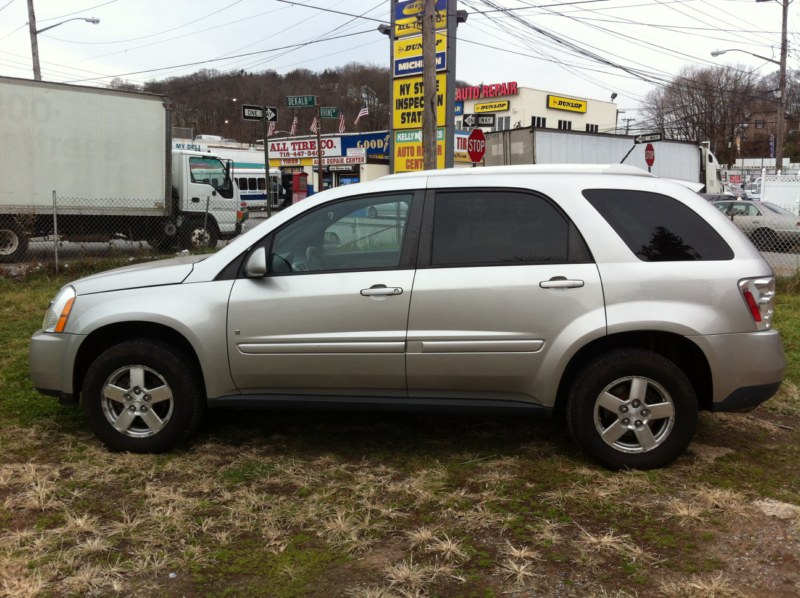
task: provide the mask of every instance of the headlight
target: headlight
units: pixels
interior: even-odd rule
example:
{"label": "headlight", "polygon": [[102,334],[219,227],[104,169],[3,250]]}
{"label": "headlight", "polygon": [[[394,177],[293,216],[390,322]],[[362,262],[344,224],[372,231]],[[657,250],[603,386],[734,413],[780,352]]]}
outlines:
{"label": "headlight", "polygon": [[49,332],[62,333],[65,327],[76,297],[76,293],[73,287],[68,286],[61,289],[54,299],[51,302],[46,312],[42,327],[45,332]]}

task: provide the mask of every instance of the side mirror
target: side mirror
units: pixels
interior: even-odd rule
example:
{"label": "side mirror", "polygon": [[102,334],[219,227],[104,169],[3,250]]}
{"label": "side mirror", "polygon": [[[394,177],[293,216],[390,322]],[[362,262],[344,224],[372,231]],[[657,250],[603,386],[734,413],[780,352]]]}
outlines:
{"label": "side mirror", "polygon": [[250,254],[245,262],[244,273],[248,278],[263,278],[267,273],[267,268],[266,249],[263,247],[259,247]]}

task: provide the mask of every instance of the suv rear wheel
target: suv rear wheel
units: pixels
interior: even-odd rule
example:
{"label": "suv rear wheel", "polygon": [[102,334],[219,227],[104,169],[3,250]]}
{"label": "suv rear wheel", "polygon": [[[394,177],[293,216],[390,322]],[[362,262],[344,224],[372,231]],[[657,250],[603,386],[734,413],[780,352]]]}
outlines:
{"label": "suv rear wheel", "polygon": [[610,468],[652,469],[666,465],[679,456],[689,443],[693,435],[698,415],[697,401],[693,386],[680,368],[662,355],[642,349],[624,349],[603,354],[587,364],[573,382],[568,395],[567,418],[570,431],[576,443],[594,458]]}
{"label": "suv rear wheel", "polygon": [[162,452],[170,449],[185,439],[198,427],[203,411],[202,391],[196,377],[194,365],[183,353],[167,343],[153,339],[139,339],[113,346],[101,354],[89,368],[83,386],[83,403],[91,428],[104,443],[112,449],[136,452]]}

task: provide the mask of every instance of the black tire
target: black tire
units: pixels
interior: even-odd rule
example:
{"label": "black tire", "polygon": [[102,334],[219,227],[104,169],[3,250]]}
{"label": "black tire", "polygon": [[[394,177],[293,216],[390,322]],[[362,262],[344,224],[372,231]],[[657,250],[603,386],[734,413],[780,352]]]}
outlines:
{"label": "black tire", "polygon": [[9,263],[21,261],[27,253],[29,242],[28,236],[21,226],[13,218],[0,220],[0,263]]}
{"label": "black tire", "polygon": [[764,228],[766,229],[758,229],[753,232],[752,239],[753,244],[761,251],[778,251],[778,241],[776,233],[774,231]]}
{"label": "black tire", "polygon": [[219,238],[219,231],[215,222],[210,217],[207,224],[207,231],[204,227],[204,221],[200,218],[193,218],[184,224],[180,230],[180,235],[181,247],[184,249],[196,249],[205,247],[216,248]]}
{"label": "black tire", "polygon": [[575,442],[594,459],[611,469],[652,469],[667,465],[682,453],[693,437],[698,417],[698,406],[694,388],[684,372],[671,361],[659,354],[644,349],[621,349],[601,355],[587,364],[576,377],[569,390],[567,410],[567,423]]}
{"label": "black tire", "polygon": [[174,236],[161,235],[160,237],[148,239],[148,242],[155,251],[159,253],[167,253],[173,250],[176,245],[176,237]]}
{"label": "black tire", "polygon": [[143,453],[160,453],[174,448],[195,431],[200,422],[205,409],[205,402],[198,374],[191,360],[181,351],[171,345],[157,339],[137,339],[113,346],[99,355],[91,365],[85,377],[82,392],[83,406],[91,428],[110,449]]}

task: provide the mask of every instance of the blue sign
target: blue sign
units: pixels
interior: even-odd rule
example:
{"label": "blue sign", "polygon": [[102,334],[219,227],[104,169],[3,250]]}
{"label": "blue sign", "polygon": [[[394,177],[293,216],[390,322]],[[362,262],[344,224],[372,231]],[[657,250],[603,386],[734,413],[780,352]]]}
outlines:
{"label": "blue sign", "polygon": [[353,135],[345,135],[341,136],[341,141],[342,155],[346,157],[348,148],[366,148],[367,158],[388,160],[391,154],[390,136],[388,131],[379,131]]}
{"label": "blue sign", "polygon": [[[424,0],[406,0],[395,3],[394,17],[395,21],[400,21],[414,17],[421,16],[423,12]],[[436,11],[446,11],[446,0],[437,0],[435,8]]]}
{"label": "blue sign", "polygon": [[774,159],[775,157],[775,140],[773,135],[769,136],[770,158]]}
{"label": "blue sign", "polygon": [[[423,73],[423,60],[422,56],[418,56],[407,58],[394,60],[394,77],[400,77]],[[436,52],[436,71],[446,70],[446,52]]]}
{"label": "blue sign", "polygon": [[456,101],[454,105],[454,115],[458,116],[463,114],[464,112],[464,106],[463,101]]}

